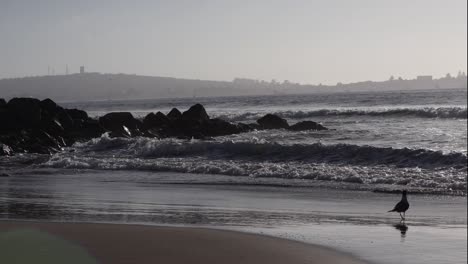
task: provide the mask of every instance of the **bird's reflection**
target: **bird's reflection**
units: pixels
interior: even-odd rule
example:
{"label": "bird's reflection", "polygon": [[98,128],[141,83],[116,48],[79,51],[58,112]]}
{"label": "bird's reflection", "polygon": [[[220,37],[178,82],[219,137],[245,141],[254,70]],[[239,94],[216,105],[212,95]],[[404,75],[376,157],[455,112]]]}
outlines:
{"label": "bird's reflection", "polygon": [[395,224],[393,226],[394,228],[400,231],[401,235],[401,242],[405,242],[404,241],[406,237],[406,234],[409,228],[408,227],[404,221],[399,222],[401,223]]}

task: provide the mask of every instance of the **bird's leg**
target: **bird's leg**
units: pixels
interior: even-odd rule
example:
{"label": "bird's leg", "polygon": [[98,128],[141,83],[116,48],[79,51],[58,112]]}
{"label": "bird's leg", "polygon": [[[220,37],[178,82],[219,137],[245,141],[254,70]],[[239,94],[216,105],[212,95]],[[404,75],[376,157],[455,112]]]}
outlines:
{"label": "bird's leg", "polygon": [[401,212],[399,212],[401,218],[403,221],[404,218],[401,214]]}
{"label": "bird's leg", "polygon": [[404,211],[403,214],[403,218],[405,221],[406,216]]}

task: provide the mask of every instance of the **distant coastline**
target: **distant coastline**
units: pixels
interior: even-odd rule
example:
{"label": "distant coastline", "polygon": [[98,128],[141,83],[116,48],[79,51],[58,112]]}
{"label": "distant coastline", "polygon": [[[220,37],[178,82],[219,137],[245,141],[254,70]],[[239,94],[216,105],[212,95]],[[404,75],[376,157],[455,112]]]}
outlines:
{"label": "distant coastline", "polygon": [[135,99],[161,98],[204,97],[267,95],[298,94],[333,92],[378,91],[411,90],[446,89],[467,89],[467,78],[465,72],[453,77],[449,75],[438,79],[431,76],[419,76],[414,79],[391,78],[386,81],[366,81],[346,84],[338,83],[334,85],[315,85],[294,83],[288,81],[278,82],[274,80],[270,82],[243,78],[237,78],[230,82],[226,81],[219,81],[201,80],[121,74],[79,73],[79,74],[39,76],[18,78],[0,79],[0,97],[4,98],[23,97],[50,98],[60,101],[74,100],[72,101]]}

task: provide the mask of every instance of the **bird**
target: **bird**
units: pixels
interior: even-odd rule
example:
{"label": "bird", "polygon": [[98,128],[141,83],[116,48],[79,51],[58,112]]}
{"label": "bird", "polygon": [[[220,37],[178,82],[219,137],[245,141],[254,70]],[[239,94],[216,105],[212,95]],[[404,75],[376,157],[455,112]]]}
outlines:
{"label": "bird", "polygon": [[[402,196],[401,201],[397,203],[393,209],[387,212],[397,212],[400,214],[401,220],[405,220],[405,213],[409,208],[409,203],[407,199],[407,191],[405,190],[402,191]],[[401,214],[402,212],[403,214],[403,215]]]}

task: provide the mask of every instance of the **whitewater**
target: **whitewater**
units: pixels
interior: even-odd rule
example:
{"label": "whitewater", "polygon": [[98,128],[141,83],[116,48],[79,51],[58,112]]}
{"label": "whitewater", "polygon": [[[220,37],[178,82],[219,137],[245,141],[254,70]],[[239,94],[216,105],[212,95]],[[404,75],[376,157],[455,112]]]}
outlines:
{"label": "whitewater", "polygon": [[172,181],[177,183],[218,184],[252,184],[311,187],[316,186],[363,190],[392,191],[404,188],[415,192],[466,195],[467,157],[467,89],[419,91],[326,93],[320,94],[205,98],[154,99],[126,101],[66,102],[60,105],[69,108],[85,109],[91,116],[99,116],[109,112],[128,111],[138,117],[142,117],[151,112],[161,111],[166,114],[173,106],[183,111],[195,103],[203,104],[211,118],[220,118],[233,122],[253,123],[266,113],[274,113],[288,120],[289,124],[305,120],[314,120],[330,129],[326,131],[310,131],[266,130],[200,140],[133,138],[110,138],[107,134],[89,141],[77,143],[73,146],[51,156],[28,154],[2,158],[0,164],[9,173],[47,170],[47,173],[63,173],[71,170],[84,171],[153,171],[156,178],[158,172],[176,172],[187,177],[182,176]]}

